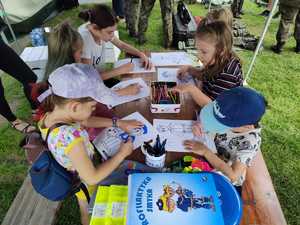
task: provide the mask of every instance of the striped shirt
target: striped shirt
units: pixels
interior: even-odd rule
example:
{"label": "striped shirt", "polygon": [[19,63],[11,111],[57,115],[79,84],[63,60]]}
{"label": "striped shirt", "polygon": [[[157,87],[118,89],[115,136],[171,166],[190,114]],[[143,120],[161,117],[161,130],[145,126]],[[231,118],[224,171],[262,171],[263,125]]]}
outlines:
{"label": "striped shirt", "polygon": [[243,79],[242,68],[240,62],[237,58],[233,57],[230,62],[226,65],[222,72],[216,76],[212,79],[211,80],[205,79],[203,81],[202,91],[209,97],[213,100],[215,100],[219,94],[226,90],[243,85]]}

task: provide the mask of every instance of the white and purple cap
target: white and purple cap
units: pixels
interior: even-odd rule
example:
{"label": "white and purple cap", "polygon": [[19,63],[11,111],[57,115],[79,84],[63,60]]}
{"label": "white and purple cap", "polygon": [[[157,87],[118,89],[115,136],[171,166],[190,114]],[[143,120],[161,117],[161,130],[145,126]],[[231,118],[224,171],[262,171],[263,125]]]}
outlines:
{"label": "white and purple cap", "polygon": [[208,132],[219,133],[226,133],[229,129],[243,126],[248,125],[256,124],[261,118],[265,112],[266,105],[266,101],[264,97],[259,93],[252,89],[243,87],[237,87],[232,89],[225,91],[218,96],[215,101],[211,102],[202,109],[200,113],[200,118],[204,131]]}
{"label": "white and purple cap", "polygon": [[110,97],[114,95],[114,92],[104,85],[103,81],[100,77],[99,73],[92,65],[82,64],[70,64],[60,67],[50,74],[48,81],[49,85],[49,89],[47,90],[38,97],[39,102],[41,102],[46,98],[52,94],[62,97],[67,98],[78,98],[91,97],[96,101],[104,104],[108,103]]}

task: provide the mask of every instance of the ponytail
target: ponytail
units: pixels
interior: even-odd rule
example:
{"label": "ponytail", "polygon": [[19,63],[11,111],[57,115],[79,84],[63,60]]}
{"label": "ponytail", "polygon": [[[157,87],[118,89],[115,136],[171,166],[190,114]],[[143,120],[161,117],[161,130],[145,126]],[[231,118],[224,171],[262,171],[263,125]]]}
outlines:
{"label": "ponytail", "polygon": [[97,25],[99,29],[103,29],[108,27],[113,26],[117,23],[117,19],[114,13],[111,9],[111,8],[105,5],[99,4],[95,6],[94,7],[94,8],[87,10],[81,11],[77,16],[86,22],[89,22]]}

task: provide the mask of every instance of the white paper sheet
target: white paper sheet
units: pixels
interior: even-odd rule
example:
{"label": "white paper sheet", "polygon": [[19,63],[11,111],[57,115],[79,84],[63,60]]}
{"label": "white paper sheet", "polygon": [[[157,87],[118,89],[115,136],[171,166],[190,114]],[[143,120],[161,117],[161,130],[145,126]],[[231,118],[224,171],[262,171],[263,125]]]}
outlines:
{"label": "white paper sheet", "polygon": [[187,76],[183,79],[178,79],[177,77],[177,73],[179,69],[180,68],[158,68],[157,71],[157,80],[160,81],[164,81],[175,82],[178,84],[194,84],[195,86],[195,82],[192,76],[190,75]]}
{"label": "white paper sheet", "polygon": [[134,148],[135,149],[139,147],[146,141],[148,141],[152,139],[154,140],[156,138],[157,134],[157,132],[150,122],[143,117],[139,112],[135,112],[123,118],[123,120],[137,120],[143,123],[144,125],[145,126],[141,129],[136,129],[131,132],[130,135],[135,137],[133,142]]}
{"label": "white paper sheet", "polygon": [[199,141],[207,145],[207,147],[211,149],[213,151],[215,151],[215,146],[213,141],[210,137],[206,135],[202,137],[195,137],[192,132],[192,126],[194,121],[190,120],[174,120],[158,119],[154,119],[153,121],[153,125],[156,130],[163,139],[167,139],[166,148],[167,151],[184,152],[185,152],[189,151],[185,149],[183,143],[186,140],[192,140]]}
{"label": "white paper sheet", "polygon": [[150,89],[149,87],[142,78],[134,78],[136,79],[132,79],[124,81],[123,81],[112,87],[111,90],[116,90],[122,88],[124,88],[132,84],[138,83],[141,87],[140,91],[139,93],[135,95],[119,96],[116,94],[112,96],[107,96],[109,100],[108,104],[107,104],[109,108],[111,108],[121,104],[133,101],[139,99],[147,97],[150,95]]}
{"label": "white paper sheet", "polygon": [[111,127],[105,129],[95,138],[93,142],[96,148],[103,158],[106,160],[116,154],[119,150],[120,146],[123,141],[127,140],[130,135],[133,140],[133,146],[135,150],[142,145],[146,141],[152,139],[154,140],[157,134],[157,133],[153,126],[139,113],[135,112],[123,118],[123,120],[137,120],[143,123],[145,125],[141,128],[132,130],[133,131],[129,134],[119,128]]}
{"label": "white paper sheet", "polygon": [[[152,73],[156,71],[154,66],[150,69],[148,70],[144,68],[139,58],[134,58],[133,57],[132,62],[134,65],[134,66],[133,70],[128,73]],[[114,63],[114,68],[116,68],[128,63],[131,62],[131,58],[125,58],[127,59],[123,59],[118,61]]]}
{"label": "white paper sheet", "polygon": [[167,66],[186,65],[195,65],[195,63],[192,58],[189,54],[185,52],[178,51],[176,52],[167,52],[151,53],[151,59],[152,63],[156,66]]}

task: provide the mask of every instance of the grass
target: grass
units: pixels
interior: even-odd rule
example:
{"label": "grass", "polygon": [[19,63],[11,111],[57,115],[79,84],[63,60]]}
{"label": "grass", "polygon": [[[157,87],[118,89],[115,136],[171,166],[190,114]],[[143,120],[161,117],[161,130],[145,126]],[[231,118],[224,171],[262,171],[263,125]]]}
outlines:
{"label": "grass", "polygon": [[[300,205],[298,204],[300,197],[300,108],[300,55],[295,54],[292,49],[295,45],[295,40],[290,38],[282,55],[276,55],[269,50],[270,46],[275,43],[275,37],[279,20],[272,20],[272,22],[264,42],[264,51],[259,54],[249,81],[249,85],[264,94],[268,100],[270,107],[262,121],[263,131],[263,138],[262,151],[288,224],[293,225],[300,224]],[[18,147],[18,143],[22,136],[10,128],[7,123],[0,128],[0,143],[0,220],[4,217],[27,172],[27,167],[22,150]],[[158,51],[163,50],[162,30],[159,4],[158,0],[151,15],[147,34],[148,42],[143,46],[138,46],[128,35],[123,24],[119,25],[119,30],[121,39],[143,50]],[[6,95],[9,101],[19,101],[17,115],[22,118],[28,117],[30,113],[29,105],[25,101],[20,85],[8,76],[2,76],[2,80],[6,89]],[[242,21],[247,24],[248,28],[253,34],[260,35],[264,25],[264,18],[257,15],[263,10],[250,1],[246,1],[244,6],[245,14]],[[76,202],[73,198],[64,202],[63,208],[59,213],[57,224],[80,224]],[[76,9],[65,11],[47,23],[47,25],[53,26],[67,18],[75,27],[82,23],[77,15],[82,6]],[[241,51],[237,53],[242,58],[244,74],[247,72],[253,53],[249,51]],[[207,10],[199,5],[189,5],[194,15],[205,15]]]}

